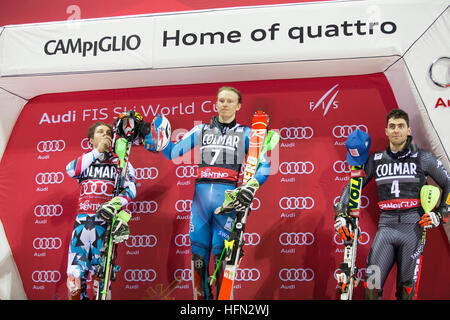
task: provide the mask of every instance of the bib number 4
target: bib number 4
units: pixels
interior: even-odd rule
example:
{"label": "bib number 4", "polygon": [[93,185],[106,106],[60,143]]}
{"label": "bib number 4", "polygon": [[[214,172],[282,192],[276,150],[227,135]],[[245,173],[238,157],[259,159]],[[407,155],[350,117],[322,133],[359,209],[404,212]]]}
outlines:
{"label": "bib number 4", "polygon": [[392,183],[391,190],[391,194],[393,194],[398,198],[400,194],[399,183],[399,181],[398,180],[394,180]]}

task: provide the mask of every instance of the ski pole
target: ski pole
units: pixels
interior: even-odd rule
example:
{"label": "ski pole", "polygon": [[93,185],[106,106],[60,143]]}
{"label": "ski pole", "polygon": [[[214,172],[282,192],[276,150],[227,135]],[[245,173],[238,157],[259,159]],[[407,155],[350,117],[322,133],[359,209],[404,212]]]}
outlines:
{"label": "ski pole", "polygon": [[[424,210],[424,215],[432,211],[436,205],[439,199],[440,195],[440,189],[432,185],[424,185],[420,191],[420,198],[422,207]],[[417,300],[419,283],[422,266],[423,251],[425,246],[427,229],[425,227],[422,232],[421,245],[421,249],[418,266],[415,271],[414,277],[415,285],[414,300]]]}

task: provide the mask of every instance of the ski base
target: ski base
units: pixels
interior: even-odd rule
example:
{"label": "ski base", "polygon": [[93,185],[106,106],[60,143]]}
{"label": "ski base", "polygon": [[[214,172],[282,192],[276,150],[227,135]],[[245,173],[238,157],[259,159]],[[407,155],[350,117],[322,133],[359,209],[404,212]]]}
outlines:
{"label": "ski base", "polygon": [[237,266],[231,266],[231,267],[225,270],[224,275],[222,281],[221,288],[219,294],[218,300],[232,300],[233,298],[233,290],[235,275],[237,268]]}

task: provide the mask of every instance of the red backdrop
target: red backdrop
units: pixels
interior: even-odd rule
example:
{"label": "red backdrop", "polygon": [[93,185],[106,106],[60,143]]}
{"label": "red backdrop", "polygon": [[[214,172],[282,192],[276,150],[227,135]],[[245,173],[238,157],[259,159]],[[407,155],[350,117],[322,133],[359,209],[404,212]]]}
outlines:
{"label": "red backdrop", "polygon": [[270,5],[305,2],[309,2],[330,1],[328,0],[197,0],[193,1],[189,0],[159,0],[153,1],[131,0],[98,0],[94,1],[86,0],[61,0],[56,2],[51,0],[32,0],[12,1],[4,0],[0,2],[0,26],[29,23],[69,20],[97,18],[119,16],[145,14],[194,10],[247,6]]}
{"label": "red backdrop", "polygon": [[[272,174],[258,192],[247,224],[245,254],[237,280],[235,299],[337,299],[334,274],[342,260],[343,248],[333,230],[333,203],[348,179],[348,167],[345,162],[345,140],[350,130],[358,126],[372,136],[372,151],[384,149],[387,142],[384,133],[386,112],[397,106],[384,74],[364,76],[228,83],[240,89],[243,95],[243,107],[238,114],[238,122],[249,125],[253,111],[260,106],[270,114],[270,128],[280,130],[281,138],[279,148],[270,154]],[[87,149],[86,136],[88,126],[98,120],[112,123],[118,113],[134,108],[149,122],[158,111],[164,113],[171,122],[175,140],[197,123],[208,121],[214,113],[215,93],[222,84],[201,84],[46,95],[34,98],[24,108],[15,126],[0,165],[0,215],[29,299],[66,299],[66,272],[69,241],[76,213],[78,183],[65,174],[65,165]],[[131,153],[132,164],[138,170],[137,199],[128,208],[133,214],[130,239],[119,247],[118,263],[122,268],[113,287],[113,299],[158,299],[178,275],[183,279],[167,297],[178,299],[192,299],[188,232],[189,210],[194,188],[192,174],[196,173],[195,158],[192,154],[172,162],[165,159],[163,155],[150,153],[141,146],[134,146]],[[450,288],[441,284],[449,283],[450,249],[442,227],[428,232],[419,299],[450,299]],[[372,181],[363,191],[361,226],[364,244],[359,246],[357,263],[363,278],[366,258],[375,232],[378,219],[376,186]],[[394,298],[394,269],[385,288],[385,298]],[[363,285],[356,288],[356,300],[363,297]]]}

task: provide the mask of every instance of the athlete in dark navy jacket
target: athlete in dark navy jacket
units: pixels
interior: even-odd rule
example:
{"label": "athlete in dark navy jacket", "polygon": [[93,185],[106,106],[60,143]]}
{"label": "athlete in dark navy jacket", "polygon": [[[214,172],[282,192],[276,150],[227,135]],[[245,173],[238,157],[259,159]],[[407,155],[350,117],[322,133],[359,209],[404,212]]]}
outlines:
{"label": "athlete in dark navy jacket", "polygon": [[[373,177],[377,185],[380,211],[381,213],[378,226],[378,230],[372,244],[367,261],[365,299],[377,299],[382,297],[382,289],[393,264],[397,262],[397,288],[396,295],[397,299],[413,299],[416,290],[414,277],[419,261],[423,228],[437,227],[446,219],[448,212],[448,207],[447,203],[450,190],[450,176],[441,162],[432,153],[418,148],[412,141],[411,130],[407,113],[400,109],[394,109],[387,116],[387,126],[385,131],[390,143],[386,150],[377,152],[370,156],[364,168],[366,175],[363,179],[363,188]],[[420,202],[420,190],[429,175],[443,189],[441,201],[436,210],[425,215]],[[349,236],[352,232],[348,230],[350,225],[345,225],[338,222],[349,218],[345,217],[349,199],[349,183],[344,188],[339,201],[335,208],[336,212],[336,231],[344,237]]]}
{"label": "athlete in dark navy jacket", "polygon": [[[223,87],[218,90],[216,106],[218,117],[214,116],[209,124],[199,124],[183,136],[181,140],[176,143],[169,142],[168,146],[162,151],[165,157],[170,160],[182,155],[198,146],[200,153],[200,160],[198,166],[198,175],[195,182],[195,188],[192,205],[189,233],[191,245],[192,258],[191,263],[194,288],[194,299],[209,299],[213,297],[208,282],[210,253],[212,252],[215,264],[219,261],[220,255],[224,247],[224,242],[228,237],[236,214],[235,210],[223,215],[214,215],[214,210],[223,204],[226,190],[236,189],[242,164],[248,151],[249,145],[250,128],[241,125],[236,122],[236,113],[241,107],[241,93],[233,87]],[[258,187],[264,183],[270,172],[269,164],[265,155],[261,160],[251,185],[257,184],[257,188],[250,187],[250,181],[239,189],[237,196],[238,205],[249,206]],[[216,282],[217,294],[220,288],[221,277]],[[218,274],[223,270],[219,269]]]}

